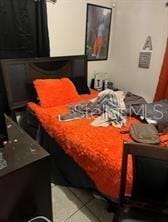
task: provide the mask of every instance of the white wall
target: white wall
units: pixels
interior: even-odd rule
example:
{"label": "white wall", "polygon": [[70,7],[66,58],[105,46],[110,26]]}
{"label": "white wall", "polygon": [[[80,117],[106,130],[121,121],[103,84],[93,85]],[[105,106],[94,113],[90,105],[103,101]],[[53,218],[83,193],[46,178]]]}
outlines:
{"label": "white wall", "polygon": [[[168,8],[165,7],[165,0],[118,0],[116,5],[115,24],[113,28],[113,42],[114,40],[112,62],[113,60],[112,69],[112,78],[116,85],[121,88],[137,93],[144,96],[147,100],[151,101],[155,93],[156,88],[160,72],[161,66],[163,61],[163,57],[166,45],[166,41],[168,34]],[[138,67],[139,52],[141,51],[146,39],[150,35],[152,39],[153,48],[150,69],[143,69]]]}
{"label": "white wall", "polygon": [[[48,17],[51,56],[71,55],[84,54],[86,19],[86,7],[87,3],[93,3],[109,7],[113,7],[113,3],[116,3],[116,7],[113,9],[113,13],[109,53],[108,61],[103,61],[89,62],[88,66],[89,80],[92,78],[95,71],[101,72],[106,72],[110,73],[112,79],[117,87],[142,95],[148,100],[152,100],[155,92],[159,76],[165,48],[167,35],[168,35],[168,8],[164,7],[167,0],[89,0],[57,0],[57,4],[47,3]],[[148,35],[152,36],[153,49],[150,67],[150,69],[142,69],[138,68],[138,61],[139,53],[141,50]]]}
{"label": "white wall", "polygon": [[[51,56],[77,55],[84,54],[85,41],[86,19],[86,13],[87,3],[91,3],[101,5],[112,8],[114,1],[110,0],[89,0],[91,1],[83,0],[57,0],[56,4],[48,3],[47,2],[48,17],[48,21],[49,31]],[[109,54],[109,59],[105,61],[96,61],[88,63],[88,72],[89,82],[92,77],[94,72],[107,72],[111,71],[112,51],[112,39],[110,39]],[[112,28],[111,31],[112,34]]]}

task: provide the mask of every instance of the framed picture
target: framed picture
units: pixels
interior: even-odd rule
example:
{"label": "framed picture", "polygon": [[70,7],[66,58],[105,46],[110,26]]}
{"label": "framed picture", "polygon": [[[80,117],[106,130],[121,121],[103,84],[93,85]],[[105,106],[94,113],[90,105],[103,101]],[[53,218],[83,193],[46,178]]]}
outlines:
{"label": "framed picture", "polygon": [[112,9],[110,8],[92,4],[87,4],[87,10],[86,31],[85,50],[85,54],[86,54],[89,61],[103,60],[107,60],[108,56],[109,41],[110,35],[111,20],[112,14]]}
{"label": "framed picture", "polygon": [[144,68],[148,69],[150,66],[151,54],[153,53],[149,52],[140,52],[139,59],[139,68]]}

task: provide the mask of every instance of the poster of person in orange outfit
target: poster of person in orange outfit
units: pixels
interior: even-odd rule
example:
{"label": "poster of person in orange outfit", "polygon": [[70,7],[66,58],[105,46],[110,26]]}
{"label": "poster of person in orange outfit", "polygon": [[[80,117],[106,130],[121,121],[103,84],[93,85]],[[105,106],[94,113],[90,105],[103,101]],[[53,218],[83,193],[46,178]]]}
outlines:
{"label": "poster of person in orange outfit", "polygon": [[110,8],[100,6],[91,4],[87,4],[87,16],[86,33],[86,37],[85,52],[87,56],[88,60],[92,61],[97,60],[106,60],[108,56],[108,52],[110,33],[111,19],[112,9]]}
{"label": "poster of person in orange outfit", "polygon": [[103,48],[105,40],[104,34],[105,28],[104,22],[102,21],[98,26],[97,30],[96,31],[96,37],[93,45],[92,52],[92,57],[96,57],[97,59],[100,58],[101,52]]}

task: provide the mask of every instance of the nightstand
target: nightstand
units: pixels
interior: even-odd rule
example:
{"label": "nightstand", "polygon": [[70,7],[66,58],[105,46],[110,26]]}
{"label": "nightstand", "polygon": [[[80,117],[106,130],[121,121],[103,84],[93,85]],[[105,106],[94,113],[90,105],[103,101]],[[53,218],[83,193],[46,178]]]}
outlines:
{"label": "nightstand", "polygon": [[50,181],[49,158],[49,154],[29,136],[16,124],[10,118],[6,117],[7,129],[8,133],[9,141],[2,150],[4,158],[7,162],[7,167],[0,170],[0,221],[11,222],[26,222],[30,219],[36,216],[44,216],[52,220],[51,188]]}

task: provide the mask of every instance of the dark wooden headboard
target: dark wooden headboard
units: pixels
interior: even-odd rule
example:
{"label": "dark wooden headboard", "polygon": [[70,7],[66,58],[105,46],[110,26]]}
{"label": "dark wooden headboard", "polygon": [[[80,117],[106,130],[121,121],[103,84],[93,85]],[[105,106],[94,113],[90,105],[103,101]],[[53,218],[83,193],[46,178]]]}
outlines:
{"label": "dark wooden headboard", "polygon": [[20,59],[13,59],[1,60],[1,73],[4,79],[5,86],[7,94],[9,107],[11,111],[12,110],[25,107],[28,101],[28,97],[27,84],[33,82],[33,80],[38,79],[55,78],[68,77],[72,78],[77,77],[83,77],[85,82],[87,79],[87,61],[85,56],[81,55],[79,56],[68,56],[62,57],[42,58]]}

